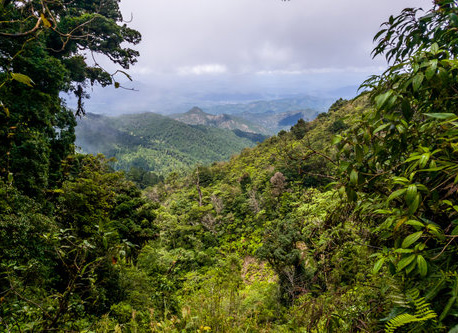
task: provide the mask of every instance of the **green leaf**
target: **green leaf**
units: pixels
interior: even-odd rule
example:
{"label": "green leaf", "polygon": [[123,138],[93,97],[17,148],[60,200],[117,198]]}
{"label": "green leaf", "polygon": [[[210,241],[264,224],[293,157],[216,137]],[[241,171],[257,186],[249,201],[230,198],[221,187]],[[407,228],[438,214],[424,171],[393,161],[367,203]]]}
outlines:
{"label": "green leaf", "polygon": [[398,184],[402,184],[403,185],[408,183],[410,181],[407,178],[403,177],[392,177],[394,183]]}
{"label": "green leaf", "polygon": [[387,124],[383,124],[379,126],[374,130],[373,134],[375,134],[383,130],[387,127],[391,125],[390,123],[385,123]]}
{"label": "green leaf", "polygon": [[421,85],[423,81],[424,77],[424,74],[420,72],[415,75],[412,81],[412,86],[414,91],[417,91]]}
{"label": "green leaf", "polygon": [[356,158],[358,162],[362,162],[364,156],[364,152],[362,147],[360,146],[362,145],[356,145],[355,148],[355,152]]}
{"label": "green leaf", "polygon": [[428,81],[433,77],[436,72],[436,67],[430,66],[426,69],[425,74],[425,76]]}
{"label": "green leaf", "polygon": [[397,264],[397,270],[400,271],[413,262],[413,260],[417,257],[415,256],[417,255],[413,254],[400,260]]}
{"label": "green leaf", "polygon": [[423,113],[427,116],[431,118],[442,120],[452,119],[453,118],[457,118],[457,115],[453,113]]}
{"label": "green leaf", "polygon": [[452,230],[451,235],[453,236],[457,236],[458,234],[458,226],[457,226]]}
{"label": "green leaf", "polygon": [[456,301],[456,296],[452,296],[447,303],[444,309],[439,318],[439,321],[442,321],[448,314],[448,313]]}
{"label": "green leaf", "polygon": [[426,276],[427,272],[427,263],[423,256],[422,255],[418,255],[417,258],[417,263],[420,275],[423,277]]}
{"label": "green leaf", "polygon": [[385,93],[377,96],[375,98],[376,105],[378,109],[380,109],[384,107],[387,102],[392,96],[392,91],[390,90]]}
{"label": "green leaf", "polygon": [[420,168],[424,168],[429,160],[430,156],[430,153],[424,153],[423,155],[422,153],[420,160],[419,159],[419,164]]}
{"label": "green leaf", "polygon": [[405,159],[405,163],[411,162],[412,161],[419,160],[421,157],[421,155],[419,155],[416,153],[412,154],[411,154],[409,158],[406,161]]}
{"label": "green leaf", "polygon": [[437,43],[434,43],[432,44],[430,49],[431,53],[436,54],[437,54],[438,50],[439,52],[439,47]]}
{"label": "green leaf", "polygon": [[442,276],[438,283],[436,283],[432,289],[430,287],[428,292],[425,296],[425,300],[428,301],[432,299],[445,287],[444,284],[446,280],[444,276]]}
{"label": "green leaf", "polygon": [[412,116],[412,110],[409,101],[406,99],[404,99],[401,104],[401,110],[403,115],[405,119],[410,120]]}
{"label": "green leaf", "polygon": [[417,264],[416,260],[413,261],[405,268],[405,272],[408,274],[410,274],[415,268]]}
{"label": "green leaf", "polygon": [[387,202],[388,202],[402,195],[406,192],[406,191],[405,187],[404,189],[400,189],[394,192],[388,197]]}
{"label": "green leaf", "polygon": [[408,203],[409,209],[409,214],[412,214],[416,212],[419,206],[421,201],[421,197],[420,193],[417,193],[414,200],[409,204]]}
{"label": "green leaf", "polygon": [[120,87],[120,83],[119,82],[115,82],[114,85],[116,89]]}
{"label": "green leaf", "polygon": [[398,248],[394,250],[394,253],[399,253],[404,254],[408,253],[412,253],[415,251],[412,249],[404,249]]}
{"label": "green leaf", "polygon": [[414,233],[406,237],[402,243],[402,248],[407,248],[414,243],[423,235],[423,231],[419,231],[419,232]]}
{"label": "green leaf", "polygon": [[355,184],[353,185],[357,185],[358,181],[358,174],[357,170],[353,169],[350,174],[350,183]]}
{"label": "green leaf", "polygon": [[451,329],[450,329],[448,333],[458,333],[458,325],[455,326]]}
{"label": "green leaf", "polygon": [[348,187],[345,189],[347,197],[350,202],[355,202],[357,199],[357,195],[356,193],[352,188]]}
{"label": "green leaf", "polygon": [[381,268],[382,267],[384,262],[385,262],[386,258],[382,257],[384,258],[379,259],[374,265],[372,272],[374,274],[378,273],[378,272]]}
{"label": "green leaf", "polygon": [[439,166],[441,167],[437,167],[425,169],[417,170],[420,172],[433,172],[442,170],[447,167],[445,166]]}
{"label": "green leaf", "polygon": [[412,185],[409,185],[406,191],[406,201],[409,206],[412,202],[413,202],[416,197],[417,193],[417,188],[415,184],[410,184]]}
{"label": "green leaf", "polygon": [[405,223],[405,224],[413,226],[423,227],[425,226],[422,222],[415,220],[410,220]]}
{"label": "green leaf", "polygon": [[34,82],[32,80],[29,76],[23,74],[17,73],[11,73],[11,75],[12,79],[24,84],[30,87],[33,87]]}
{"label": "green leaf", "polygon": [[400,134],[403,134],[404,133],[406,129],[402,124],[398,124],[397,126],[396,124],[396,128]]}
{"label": "green leaf", "polygon": [[332,145],[335,145],[341,142],[343,138],[341,135],[335,135],[332,139]]}

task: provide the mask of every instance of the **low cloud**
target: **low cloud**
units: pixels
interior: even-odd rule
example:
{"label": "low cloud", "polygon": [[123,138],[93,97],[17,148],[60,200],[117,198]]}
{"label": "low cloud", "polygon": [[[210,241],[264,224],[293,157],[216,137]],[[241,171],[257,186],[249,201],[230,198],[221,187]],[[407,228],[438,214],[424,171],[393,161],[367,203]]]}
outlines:
{"label": "low cloud", "polygon": [[350,66],[348,67],[339,67],[341,68],[334,67],[312,68],[301,70],[262,70],[255,73],[258,75],[270,75],[274,76],[279,75],[297,75],[320,74],[333,74],[333,73],[337,74],[342,73],[373,73],[375,74],[383,71],[386,68],[382,66],[374,66],[358,67]]}
{"label": "low cloud", "polygon": [[226,66],[219,64],[202,64],[204,65],[188,66],[178,68],[177,73],[177,74],[182,75],[203,75],[207,74],[208,75],[223,74],[228,72],[228,70]]}

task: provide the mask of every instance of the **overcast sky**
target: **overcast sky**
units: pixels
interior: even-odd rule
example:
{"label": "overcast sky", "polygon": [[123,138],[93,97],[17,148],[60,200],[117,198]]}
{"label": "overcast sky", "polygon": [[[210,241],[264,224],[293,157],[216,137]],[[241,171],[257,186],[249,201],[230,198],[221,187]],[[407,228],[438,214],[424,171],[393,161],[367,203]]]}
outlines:
{"label": "overcast sky", "polygon": [[[121,7],[125,19],[133,18],[129,26],[140,31],[143,37],[141,44],[136,47],[141,54],[138,62],[130,71],[136,81],[130,85],[141,91],[134,93],[116,92],[116,97],[125,96],[127,106],[135,99],[139,109],[158,111],[159,101],[195,100],[196,104],[215,95],[228,102],[240,96],[273,98],[291,94],[321,93],[335,91],[347,86],[358,86],[368,75],[382,71],[386,64],[382,58],[372,59],[370,53],[373,47],[372,39],[382,23],[392,14],[398,14],[404,7],[421,7],[427,10],[432,7],[432,0],[333,0],[329,1],[295,0],[286,1],[276,0],[122,0]],[[102,93],[98,93],[88,105],[99,107],[113,96],[113,91],[106,91]]]}

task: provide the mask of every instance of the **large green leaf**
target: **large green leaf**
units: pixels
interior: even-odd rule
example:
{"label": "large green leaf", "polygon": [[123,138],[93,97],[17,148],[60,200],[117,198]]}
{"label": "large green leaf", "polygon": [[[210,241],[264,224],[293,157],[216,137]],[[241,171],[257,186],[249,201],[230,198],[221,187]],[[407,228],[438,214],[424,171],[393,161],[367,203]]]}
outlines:
{"label": "large green leaf", "polygon": [[406,192],[407,189],[405,188],[397,190],[395,192],[391,193],[391,194],[388,198],[387,200],[388,202],[402,195]]}
{"label": "large green leaf", "polygon": [[397,267],[398,271],[400,271],[413,262],[416,257],[416,255],[414,254],[411,255],[402,259],[398,262]]}
{"label": "large green leaf", "polygon": [[426,276],[428,268],[427,262],[426,261],[422,255],[418,255],[417,258],[417,263],[420,275],[422,276]]}
{"label": "large green leaf", "polygon": [[406,201],[408,205],[413,202],[416,197],[417,193],[417,186],[414,184],[410,184],[412,185],[409,185],[406,191]]}
{"label": "large green leaf", "polygon": [[425,113],[425,115],[431,118],[442,120],[448,120],[454,118],[458,118],[456,114],[452,113]]}
{"label": "large green leaf", "polygon": [[380,258],[374,265],[372,272],[374,274],[378,273],[378,272],[381,268],[382,267],[384,262],[385,262],[386,258],[382,257],[384,258]]}
{"label": "large green leaf", "polygon": [[421,231],[414,233],[406,237],[402,243],[402,248],[407,248],[418,240],[423,234],[423,232]]}

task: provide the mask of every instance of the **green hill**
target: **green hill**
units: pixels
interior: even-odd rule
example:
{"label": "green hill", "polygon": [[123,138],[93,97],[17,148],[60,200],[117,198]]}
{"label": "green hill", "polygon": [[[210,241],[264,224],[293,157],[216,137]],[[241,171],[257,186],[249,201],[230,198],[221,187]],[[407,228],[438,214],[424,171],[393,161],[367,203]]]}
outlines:
{"label": "green hill", "polygon": [[153,113],[142,113],[144,114],[125,115],[117,117],[109,117],[92,114],[87,114],[84,118],[80,119],[76,128],[76,144],[82,152],[95,154],[102,153],[108,157],[114,157],[118,160],[113,164],[115,169],[129,169],[133,167],[155,172],[159,174],[166,174],[173,171],[182,171],[196,164],[208,164],[215,161],[226,160],[233,154],[239,152],[244,148],[252,146],[263,137],[255,136],[250,133],[197,125],[193,126]]}
{"label": "green hill", "polygon": [[216,115],[205,113],[201,108],[195,107],[185,113],[173,114],[169,116],[174,119],[185,123],[191,125],[201,125],[220,128],[241,131],[249,133],[261,133],[266,134],[270,132],[263,127],[258,125],[256,125],[245,119],[225,114],[220,114]]}

